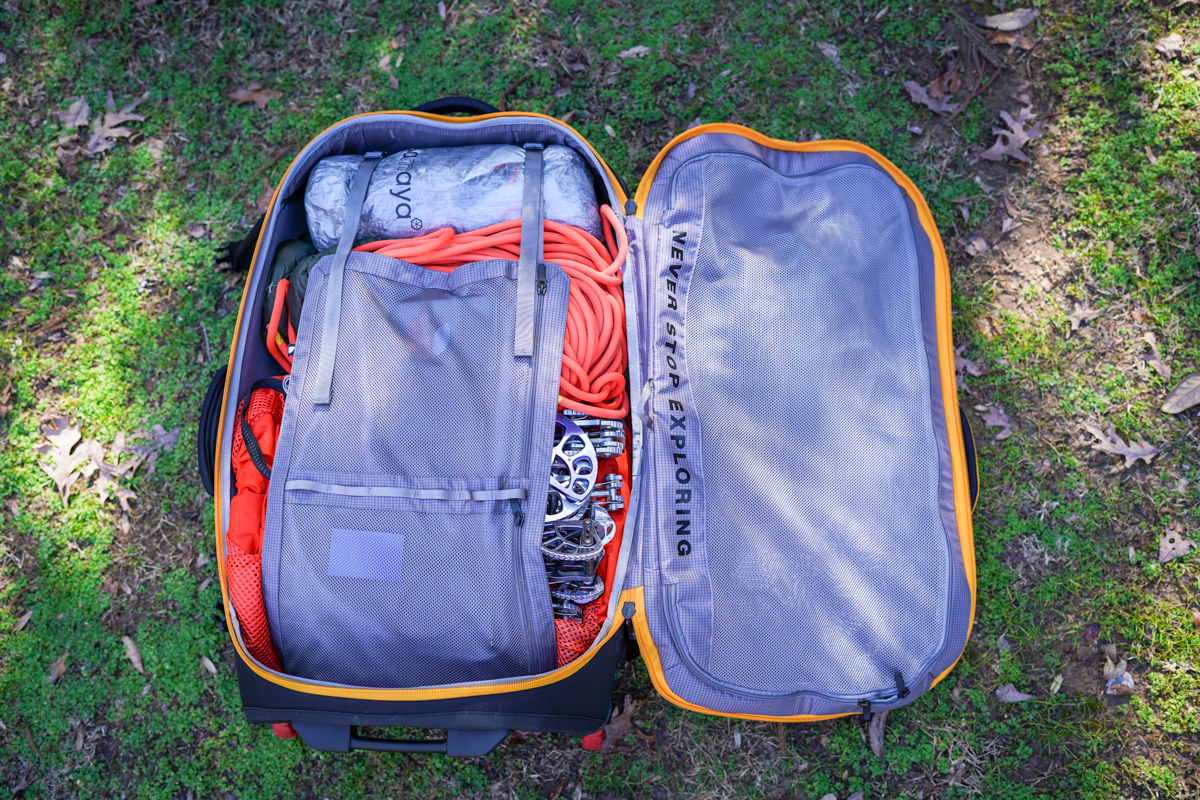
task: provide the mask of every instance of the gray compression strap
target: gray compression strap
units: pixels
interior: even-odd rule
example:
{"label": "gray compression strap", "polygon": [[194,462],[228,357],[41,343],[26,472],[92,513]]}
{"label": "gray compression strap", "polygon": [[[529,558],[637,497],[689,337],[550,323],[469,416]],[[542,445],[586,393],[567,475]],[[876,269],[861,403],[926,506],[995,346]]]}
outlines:
{"label": "gray compression strap", "polygon": [[469,501],[481,502],[524,499],[528,496],[528,490],[520,488],[489,490],[460,490],[420,489],[384,486],[353,486],[330,484],[305,480],[289,480],[285,485],[286,490],[302,490],[334,495],[366,497],[383,497],[424,500]]}
{"label": "gray compression strap", "polygon": [[517,287],[514,353],[516,357],[533,356],[535,288],[536,269],[542,258],[543,244],[543,182],[542,177],[543,145],[534,143],[524,144],[525,156],[521,232]]}
{"label": "gray compression strap", "polygon": [[363,157],[349,191],[345,207],[343,229],[339,243],[329,268],[324,313],[321,330],[321,348],[319,356],[313,399],[314,405],[328,405],[330,401],[331,382],[338,341],[344,268],[354,243],[370,177],[382,157],[382,152],[369,152]]}

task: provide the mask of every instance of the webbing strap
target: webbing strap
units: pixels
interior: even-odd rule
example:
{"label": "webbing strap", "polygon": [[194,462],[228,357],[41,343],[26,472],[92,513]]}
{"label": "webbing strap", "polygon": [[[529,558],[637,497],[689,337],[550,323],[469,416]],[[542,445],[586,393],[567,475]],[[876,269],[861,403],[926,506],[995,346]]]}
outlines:
{"label": "webbing strap", "polygon": [[382,157],[381,152],[371,152],[364,155],[351,186],[346,203],[343,230],[329,270],[324,313],[321,330],[321,345],[313,397],[314,405],[328,405],[330,401],[331,382],[338,341],[344,268],[353,246],[370,177]]}
{"label": "webbing strap", "polygon": [[525,499],[528,495],[528,489],[518,488],[487,490],[462,490],[420,489],[401,487],[379,486],[354,486],[331,484],[306,480],[288,480],[284,489],[309,491],[334,495],[364,497],[382,497],[425,500],[468,501],[484,502],[517,499]]}
{"label": "webbing strap", "polygon": [[514,353],[516,357],[533,356],[535,296],[535,287],[537,268],[542,259],[543,245],[543,145],[534,143],[524,144],[525,156],[522,213],[517,289]]}
{"label": "webbing strap", "polygon": [[269,480],[271,476],[271,469],[267,464],[263,453],[246,417],[247,409],[254,392],[262,388],[268,388],[278,392],[286,397],[287,389],[283,380],[271,377],[258,380],[252,384],[237,412],[238,423],[243,437],[243,443],[253,465],[263,476]]}

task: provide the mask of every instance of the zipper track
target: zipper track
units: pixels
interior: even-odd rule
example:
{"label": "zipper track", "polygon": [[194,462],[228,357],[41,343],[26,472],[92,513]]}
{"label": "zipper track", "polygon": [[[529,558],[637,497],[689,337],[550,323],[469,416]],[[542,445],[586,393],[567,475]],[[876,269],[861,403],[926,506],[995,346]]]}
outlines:
{"label": "zipper track", "polygon": [[[532,354],[530,358],[530,379],[525,428],[523,456],[524,464],[522,471],[530,486],[526,509],[532,513],[536,496],[536,479],[529,474],[532,460],[533,434],[537,413],[535,406],[538,384],[538,370],[544,291],[536,291],[534,297],[534,324]],[[536,644],[534,640],[532,615],[530,605],[532,601],[524,568],[524,544],[530,529],[526,527],[537,515],[527,512],[521,519],[521,524],[517,526],[515,518],[513,528],[514,556],[523,617],[528,666],[531,671],[538,669]],[[539,279],[539,287],[544,284],[544,277]],[[544,272],[544,268],[539,262],[539,270]]]}

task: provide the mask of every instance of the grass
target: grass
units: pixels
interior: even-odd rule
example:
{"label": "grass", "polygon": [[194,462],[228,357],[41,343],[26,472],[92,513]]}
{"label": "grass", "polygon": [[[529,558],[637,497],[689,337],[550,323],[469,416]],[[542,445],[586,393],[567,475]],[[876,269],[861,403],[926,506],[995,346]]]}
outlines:
{"label": "grass", "polygon": [[[425,797],[836,797],[1185,798],[1200,792],[1196,763],[1200,582],[1195,555],[1158,565],[1158,536],[1174,521],[1192,532],[1199,474],[1194,413],[1169,418],[1157,409],[1172,383],[1145,366],[1143,333],[1153,331],[1176,379],[1200,365],[1197,204],[1200,94],[1196,15],[1147,2],[1039,2],[1038,45],[1027,54],[994,49],[1005,68],[998,80],[949,124],[910,102],[903,81],[930,82],[956,53],[971,67],[972,43],[949,4],[849,3],[595,2],[451,2],[444,21],[433,3],[222,1],[204,4],[7,0],[0,32],[0,385],[11,376],[0,458],[0,631],[34,612],[23,631],[0,635],[0,775],[26,797],[251,798],[386,795]],[[999,406],[1013,418],[1013,436],[997,441],[973,411],[984,494],[975,516],[979,595],[973,638],[955,672],[919,702],[889,719],[883,759],[872,757],[857,720],[780,727],[690,714],[658,699],[640,662],[625,666],[617,690],[648,701],[637,721],[655,739],[612,754],[586,753],[569,737],[527,735],[486,760],[319,754],[244,723],[218,603],[210,512],[192,464],[197,413],[210,373],[227,355],[242,279],[213,268],[215,246],[253,223],[255,197],[280,178],[291,154],[331,122],[370,109],[405,108],[452,93],[475,96],[516,109],[565,116],[632,185],[665,142],[694,122],[735,121],[781,139],[852,138],[878,149],[914,179],[928,199],[951,252],[957,342],[985,373],[966,377],[963,407]],[[66,507],[38,463],[39,425],[62,413],[104,445],[141,427],[180,428],[179,445],[124,484],[138,494],[130,527],[81,480]],[[133,135],[69,173],[54,154],[64,128],[58,115],[82,94],[98,115],[110,90],[117,106],[143,96]],[[1015,113],[1024,90],[1049,132],[1026,147],[1030,167],[977,160],[1001,109]],[[1091,621],[1129,662],[1137,687],[1128,704],[1108,706],[1102,694],[1102,660],[1080,638]],[[1120,459],[1090,449],[1085,420],[1166,447],[1150,464],[1122,470]],[[264,107],[233,104],[228,94],[257,82],[281,94]],[[1174,30],[1184,34],[1185,58],[1168,62],[1152,43]],[[995,248],[971,259],[953,245],[971,233],[987,237]],[[1104,313],[1070,334],[1066,314],[1076,302]],[[1024,227],[1000,237],[1005,196],[1020,210]],[[1036,697],[1023,704],[1000,704],[994,690],[1005,682]],[[128,662],[121,636],[137,641],[145,675]],[[50,664],[65,653],[65,675],[48,684]],[[638,60],[617,56],[636,44],[652,51]],[[837,46],[836,62],[817,49],[818,41]],[[953,200],[969,197],[970,221]]]}

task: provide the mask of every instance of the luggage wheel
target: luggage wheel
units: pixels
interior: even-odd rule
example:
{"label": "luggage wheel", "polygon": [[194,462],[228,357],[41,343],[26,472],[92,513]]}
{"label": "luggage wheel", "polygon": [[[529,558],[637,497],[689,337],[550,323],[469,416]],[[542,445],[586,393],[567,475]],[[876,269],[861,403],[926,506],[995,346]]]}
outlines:
{"label": "luggage wheel", "polygon": [[511,732],[507,729],[481,730],[449,730],[445,739],[437,740],[395,740],[360,737],[356,726],[293,721],[290,725],[305,743],[317,751],[348,752],[355,750],[364,750],[401,753],[439,753],[459,757],[480,757],[488,755],[506,739]]}

